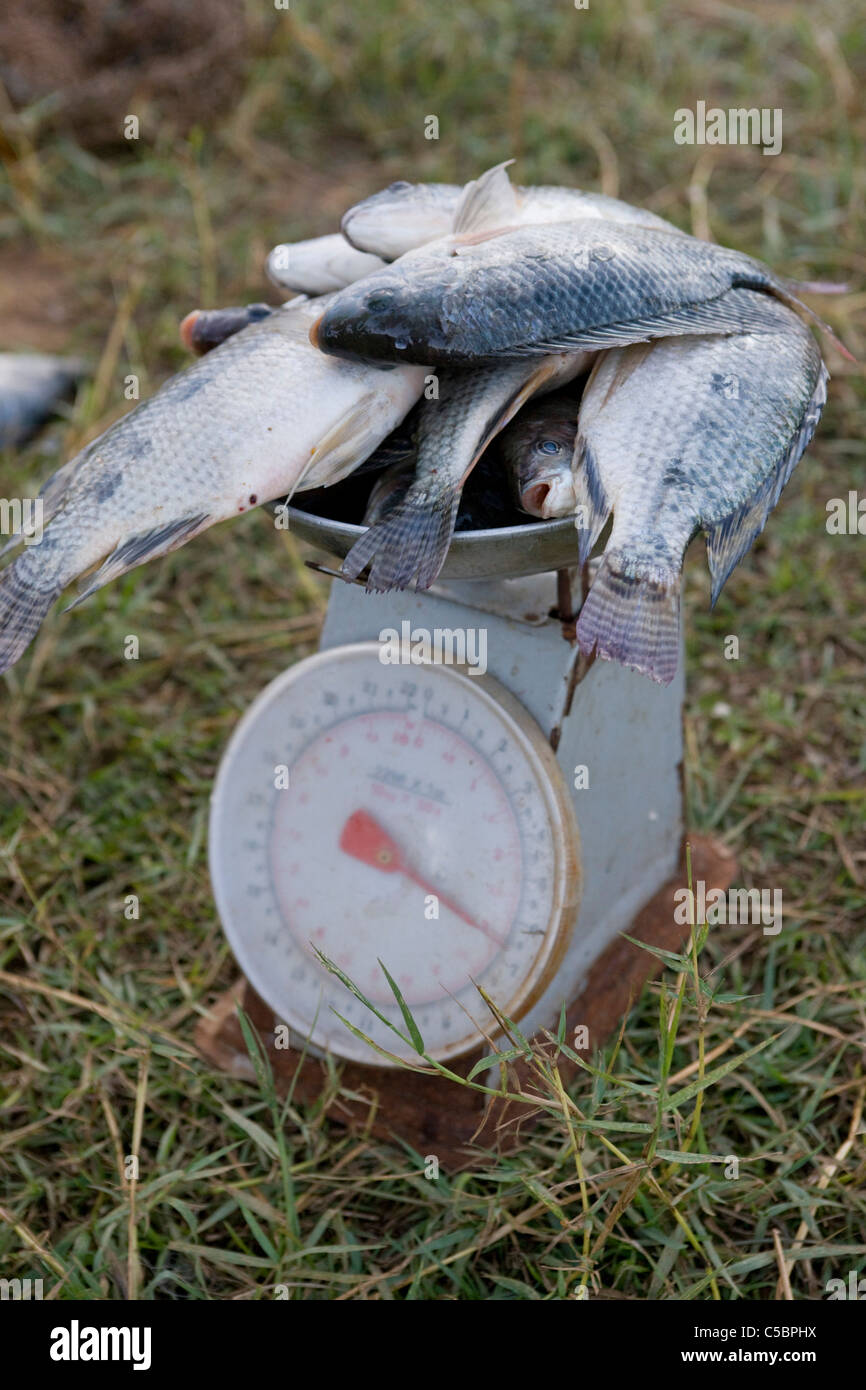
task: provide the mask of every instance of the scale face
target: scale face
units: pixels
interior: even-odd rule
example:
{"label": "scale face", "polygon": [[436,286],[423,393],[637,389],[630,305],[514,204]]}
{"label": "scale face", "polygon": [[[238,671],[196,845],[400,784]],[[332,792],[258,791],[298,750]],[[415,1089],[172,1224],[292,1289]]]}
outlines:
{"label": "scale face", "polygon": [[431,1055],[442,1061],[480,1047],[495,1026],[474,985],[481,985],[509,1017],[518,1021],[553,979],[576,918],[579,893],[578,833],[569,794],[552,751],[534,720],[497,681],[442,664],[383,665],[381,643],[367,642],[326,650],[291,667],[265,688],[242,718],[226,749],[214,787],[210,826],[210,867],[217,907],[236,958],[255,989],[290,1031],[292,1042],[379,1067],[388,1061],[345,1027],[337,1012],[388,1051],[409,1059],[416,1055],[317,960],[313,947],[334,962],[398,1029],[407,1029],[379,961],[398,984]]}

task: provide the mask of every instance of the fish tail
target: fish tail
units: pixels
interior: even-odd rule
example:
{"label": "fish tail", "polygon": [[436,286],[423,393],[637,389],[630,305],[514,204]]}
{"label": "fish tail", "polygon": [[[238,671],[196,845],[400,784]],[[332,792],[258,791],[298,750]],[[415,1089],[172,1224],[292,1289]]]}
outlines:
{"label": "fish tail", "polygon": [[609,550],[604,555],[576,625],[579,644],[584,652],[631,667],[661,684],[670,684],[676,671],[679,652],[679,609],[680,575],[674,568],[635,563],[623,551]]}
{"label": "fish tail", "polygon": [[7,670],[17,662],[35,636],[51,607],[62,591],[62,585],[48,588],[38,588],[28,581],[26,562],[30,552],[26,552],[0,573],[0,672]]}
{"label": "fish tail", "polygon": [[367,592],[380,592],[405,588],[427,589],[435,581],[443,566],[455,527],[460,498],[458,493],[422,502],[408,496],[396,502],[384,517],[373,525],[360,537],[344,560],[341,572],[348,578],[356,578],[369,566]]}

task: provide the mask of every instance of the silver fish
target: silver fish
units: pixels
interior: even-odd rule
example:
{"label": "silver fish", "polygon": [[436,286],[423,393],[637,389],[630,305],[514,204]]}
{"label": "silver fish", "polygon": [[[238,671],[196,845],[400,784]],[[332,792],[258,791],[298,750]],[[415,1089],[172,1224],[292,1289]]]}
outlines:
{"label": "silver fish", "polygon": [[[344,236],[355,246],[389,261],[452,232],[461,215],[461,206],[476,197],[479,186],[487,185],[488,228],[597,218],[672,231],[679,229],[655,214],[607,195],[559,186],[511,186],[504,163],[464,187],[460,185],[398,182],[351,207],[341,221]],[[495,216],[490,215],[495,202]]]}
{"label": "silver fish", "polygon": [[74,395],[76,386],[86,372],[86,365],[80,360],[36,353],[0,353],[0,447],[19,447],[28,442],[57,411],[57,407]]}
{"label": "silver fish", "polygon": [[826,399],[828,374],[813,336],[794,313],[772,299],[741,290],[734,294],[753,298],[764,323],[763,331],[728,337],[683,337],[613,351],[600,357],[583,395],[574,460],[581,562],[587,559],[611,512],[614,518],[608,544],[577,623],[577,636],[582,649],[641,671],[661,683],[669,683],[676,671],[679,643],[679,591],[684,552],[697,529],[705,531],[714,603],[727,577],[759,534],[817,426]]}
{"label": "silver fish", "polygon": [[581,391],[567,387],[526,406],[503,432],[498,443],[518,506],[526,513],[540,519],[555,519],[573,514],[577,503],[572,463]]}
{"label": "silver fish", "polygon": [[439,378],[439,399],[426,402],[419,417],[416,467],[413,479],[398,502],[389,497],[387,511],[356,542],[342,564],[342,574],[355,579],[369,566],[368,591],[429,587],[440,573],[454,532],[463,486],[486,447],[531,396],[572,379],[587,367],[586,353],[554,354],[540,360],[519,361],[471,372],[443,372]]}
{"label": "silver fish", "polygon": [[305,302],[250,325],[164,385],[153,398],[136,407],[55,474],[42,492],[44,535],[0,573],[0,671],[17,661],[63,588],[99,561],[104,561],[81,597],[154,557],[169,552],[217,522],[294,491],[334,483],[368,456],[406,413],[421,393],[425,372],[419,367],[390,371],[351,367],[315,352],[307,339],[311,306]]}
{"label": "silver fish", "polygon": [[381,267],[384,263],[379,257],[359,251],[340,234],[333,234],[298,242],[278,244],[268,255],[265,266],[267,277],[278,287],[296,292],[317,295],[329,293],[344,287]]}
{"label": "silver fish", "polygon": [[739,332],[760,324],[760,312],[727,293],[737,287],[760,289],[798,306],[819,322],[816,315],[797,299],[792,286],[752,257],[679,233],[597,220],[531,226],[514,230],[488,232],[490,186],[482,180],[464,207],[458,233],[409,253],[390,266],[339,292],[310,334],[316,344],[330,353],[369,360],[422,361],[437,364],[479,364],[532,354],[608,348],[670,335]]}

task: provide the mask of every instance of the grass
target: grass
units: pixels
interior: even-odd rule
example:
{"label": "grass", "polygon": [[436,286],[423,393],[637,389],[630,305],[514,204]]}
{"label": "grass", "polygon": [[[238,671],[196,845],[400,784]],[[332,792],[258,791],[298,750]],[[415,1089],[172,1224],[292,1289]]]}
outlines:
{"label": "grass", "polygon": [[[53,1297],[258,1299],[285,1283],[292,1298],[526,1299],[770,1298],[791,1294],[821,1299],[827,1279],[866,1268],[866,1157],[863,1149],[866,802],[866,567],[863,537],[827,534],[826,501],[864,487],[862,372],[831,353],[831,398],[817,437],[762,538],[709,612],[706,564],[695,545],[686,568],[688,687],[686,734],[689,825],[715,833],[738,854],[743,882],[784,889],[785,927],[775,939],[748,928],[715,928],[643,995],[615,1041],[567,1095],[557,1090],[554,1062],[537,1061],[555,1106],[510,1157],[481,1153],[469,1171],[424,1177],[424,1156],[344,1131],[331,1118],[340,1077],[316,1106],[283,1109],[264,1070],[255,1085],[214,1073],[192,1049],[193,1025],[235,973],[211,900],[205,857],[207,802],[218,758],[239,715],[268,679],[315,648],[326,593],[289,540],[255,512],[115,584],[73,614],[52,616],[32,654],[5,678],[0,763],[0,961],[2,1088],[0,1274],[43,1278]],[[463,178],[514,154],[522,182],[561,180],[620,194],[796,274],[850,279],[852,294],[822,306],[854,353],[866,353],[863,231],[866,37],[848,4],[778,3],[752,11],[725,4],[534,5],[494,0],[448,11],[411,0],[383,0],[371,11],[298,2],[252,59],[244,98],[219,127],[182,137],[159,125],[128,149],[97,155],[31,125],[0,196],[0,254],[8,344],[86,351],[98,370],[70,419],[0,466],[0,494],[17,495],[124,409],[123,378],[138,373],[144,396],[185,362],[175,329],[190,306],[261,299],[263,256],[272,243],[331,230],[347,203],[396,177]],[[674,146],[673,111],[696,102],[783,107],[784,152]],[[687,1088],[731,1061],[738,1065],[696,1093]],[[701,1155],[739,1157],[739,1177]],[[439,115],[440,140],[423,139],[426,115]],[[140,660],[124,660],[124,638],[139,635]],[[128,894],[139,896],[139,918],[124,916]],[[727,636],[739,638],[739,659],[725,659]]]}

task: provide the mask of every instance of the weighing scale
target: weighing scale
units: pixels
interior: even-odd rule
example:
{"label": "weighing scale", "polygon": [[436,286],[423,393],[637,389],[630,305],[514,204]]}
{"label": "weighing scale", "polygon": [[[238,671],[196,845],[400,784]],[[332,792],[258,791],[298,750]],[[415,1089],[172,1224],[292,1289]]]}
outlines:
{"label": "weighing scale", "polygon": [[[370,595],[358,584],[334,580],[318,653],[291,666],[262,691],[238,724],[223,755],[212,798],[209,861],[217,909],[244,977],[199,1027],[198,1043],[210,1060],[240,1076],[254,1076],[235,1010],[241,1001],[267,1049],[275,1074],[301,1100],[315,1098],[328,1077],[326,1054],[341,1062],[343,1086],[330,1114],[464,1165],[470,1141],[513,1143],[520,1137],[484,1097],[437,1076],[408,1072],[399,1061],[420,1059],[382,1020],[407,1033],[389,975],[411,1011],[429,1055],[463,1073],[497,1046],[508,1046],[476,985],[529,1037],[555,1028],[565,1005],[570,1044],[579,1026],[588,1029],[587,1057],[601,1044],[658,962],[623,939],[625,933],[674,950],[685,932],[674,920],[674,891],[684,885],[681,767],[683,675],[666,688],[610,662],[587,662],[573,635],[584,578],[572,567],[577,542],[571,520],[456,534],[439,582],[428,591]],[[293,534],[336,556],[345,556],[362,528],[290,509]],[[725,889],[734,877],[734,861],[710,841],[692,839],[694,878]],[[331,960],[382,1018],[321,962]]]}

